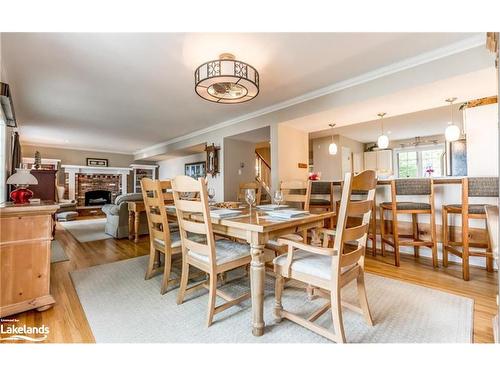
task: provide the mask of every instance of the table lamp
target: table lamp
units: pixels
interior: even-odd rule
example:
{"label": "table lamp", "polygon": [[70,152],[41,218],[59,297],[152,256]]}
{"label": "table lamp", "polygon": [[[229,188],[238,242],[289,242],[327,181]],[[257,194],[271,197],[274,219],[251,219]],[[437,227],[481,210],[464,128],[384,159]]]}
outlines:
{"label": "table lamp", "polygon": [[33,198],[33,192],[26,187],[32,185],[37,185],[38,183],[37,179],[30,173],[30,169],[16,168],[16,172],[7,179],[6,184],[16,185],[16,189],[11,192],[10,195],[11,200],[16,204],[22,204],[29,203],[29,199]]}

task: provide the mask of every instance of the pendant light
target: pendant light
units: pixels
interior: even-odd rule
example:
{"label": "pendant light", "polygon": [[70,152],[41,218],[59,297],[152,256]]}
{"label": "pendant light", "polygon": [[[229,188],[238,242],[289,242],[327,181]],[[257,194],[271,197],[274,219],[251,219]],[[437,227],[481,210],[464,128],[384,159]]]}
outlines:
{"label": "pendant light", "polygon": [[256,69],[249,64],[238,60],[231,53],[222,53],[218,59],[209,61],[199,66],[195,72],[195,92],[202,98],[212,102],[226,104],[242,103],[251,100],[257,96],[259,92],[259,75]]}
{"label": "pendant light", "polygon": [[[329,146],[329,154],[332,155],[336,155],[338,150],[336,143],[334,143],[333,137],[334,137],[332,133],[332,141]],[[332,129],[334,128],[336,124],[329,124],[329,125]]]}
{"label": "pendant light", "polygon": [[457,141],[460,137],[460,128],[456,125],[454,124],[453,117],[453,103],[458,99],[456,97],[450,98],[446,99],[446,100],[450,105],[450,120],[446,129],[445,130],[445,135],[446,141],[450,142]]}
{"label": "pendant light", "polygon": [[388,136],[384,134],[383,122],[383,118],[386,114],[385,112],[383,113],[379,113],[378,116],[380,118],[381,122],[381,134],[378,138],[377,143],[378,148],[381,149],[386,149],[389,145],[389,140]]}

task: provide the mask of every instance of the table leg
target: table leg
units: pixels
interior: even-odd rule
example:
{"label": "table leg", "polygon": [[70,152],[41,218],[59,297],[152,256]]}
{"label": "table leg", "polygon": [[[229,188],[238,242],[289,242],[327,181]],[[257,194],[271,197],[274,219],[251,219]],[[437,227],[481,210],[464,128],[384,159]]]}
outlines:
{"label": "table leg", "polygon": [[134,241],[136,244],[139,240],[139,233],[140,217],[140,213],[136,212],[134,216],[135,216],[135,226],[134,231],[135,237]]}
{"label": "table leg", "polygon": [[263,319],[264,290],[265,280],[264,248],[264,244],[259,244],[259,242],[256,238],[251,244],[251,254],[252,258],[250,271],[251,283],[252,316],[252,332],[254,336],[262,336],[264,332],[265,323]]}
{"label": "table leg", "polygon": [[131,240],[133,239],[134,231],[134,211],[130,210],[129,211],[129,218],[128,222],[129,232],[129,237],[128,235],[129,240]]}

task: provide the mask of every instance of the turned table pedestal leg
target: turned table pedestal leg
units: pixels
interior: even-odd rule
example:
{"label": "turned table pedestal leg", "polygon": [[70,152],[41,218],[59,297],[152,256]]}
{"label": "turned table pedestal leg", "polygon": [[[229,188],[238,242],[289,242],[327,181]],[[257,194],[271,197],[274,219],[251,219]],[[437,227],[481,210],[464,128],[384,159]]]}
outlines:
{"label": "turned table pedestal leg", "polygon": [[264,244],[260,243],[257,238],[251,242],[251,254],[252,258],[250,270],[251,284],[252,315],[252,332],[254,336],[263,336],[265,324],[263,318],[264,291],[265,279],[264,248]]}

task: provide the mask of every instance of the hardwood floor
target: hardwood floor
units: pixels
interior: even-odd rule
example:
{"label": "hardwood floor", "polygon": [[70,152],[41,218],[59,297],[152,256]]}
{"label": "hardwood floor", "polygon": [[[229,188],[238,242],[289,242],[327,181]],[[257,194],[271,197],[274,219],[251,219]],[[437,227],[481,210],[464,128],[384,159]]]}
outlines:
{"label": "hardwood floor", "polygon": [[[69,232],[63,230],[58,224],[55,237],[65,249],[70,261],[51,264],[51,291],[56,303],[54,307],[42,312],[31,311],[8,317],[18,319],[17,325],[38,326],[45,324],[50,330],[47,342],[58,343],[86,343],[95,341],[69,275],[71,271],[148,254],[149,244],[147,236],[142,236],[138,244],[127,239],[119,240],[112,239],[85,243],[78,243]],[[437,271],[433,270],[431,260],[423,258],[416,259],[411,256],[402,255],[400,269],[393,266],[393,258],[390,253],[384,257],[367,257],[366,268],[368,272],[453,293],[474,299],[474,342],[481,343],[493,342],[492,319],[496,312],[497,272],[488,274],[484,269],[471,268],[471,280],[466,282],[461,279],[461,271],[459,265],[452,265],[447,269],[441,268]]]}

